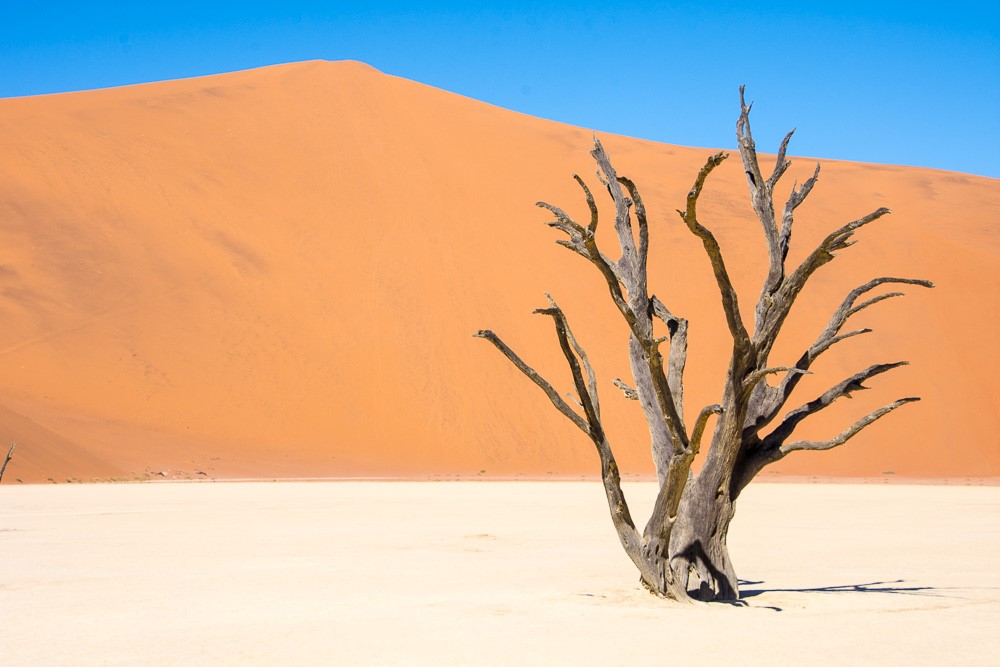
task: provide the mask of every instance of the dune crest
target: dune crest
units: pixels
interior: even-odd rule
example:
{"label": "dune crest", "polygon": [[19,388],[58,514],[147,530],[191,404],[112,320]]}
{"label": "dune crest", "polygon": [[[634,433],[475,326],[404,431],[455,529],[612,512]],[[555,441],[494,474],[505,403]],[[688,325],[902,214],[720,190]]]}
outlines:
{"label": "dune crest", "polygon": [[[5,176],[0,185],[0,317],[0,404],[41,428],[20,447],[6,475],[29,481],[144,475],[165,469],[186,476],[288,476],[593,473],[597,461],[588,443],[473,331],[492,327],[548,378],[571,390],[549,322],[529,315],[549,291],[558,299],[598,369],[611,437],[623,470],[651,473],[643,417],[610,383],[627,372],[626,333],[591,266],[561,248],[534,202],[542,198],[582,217],[586,208],[570,174],[591,177],[591,131],[526,116],[385,74],[361,63],[313,61],[207,77],[79,93],[0,100],[0,130]],[[802,434],[828,437],[872,408],[915,393],[925,400],[883,420],[838,451],[791,456],[774,469],[796,475],[955,477],[1000,475],[996,344],[999,248],[993,222],[1000,205],[1000,185],[993,179],[925,169],[824,161],[820,183],[798,215],[792,257],[800,257],[832,228],[885,204],[895,213],[858,235],[861,243],[817,275],[798,305],[772,360],[793,359],[813,340],[847,290],[878,275],[928,278],[939,285],[867,310],[854,323],[876,330],[827,354],[800,388],[793,408],[870,363],[908,359],[912,365],[871,382],[872,390],[833,406]],[[675,213],[709,151],[601,134],[616,167],[639,185],[651,217],[651,287],[674,312],[691,320],[687,399],[691,412],[717,399],[723,379],[727,336],[708,262]],[[755,299],[765,265],[764,241],[749,207],[740,161],[730,159],[713,174],[700,204],[703,221],[717,233],[745,303]],[[782,193],[811,174],[815,160],[798,158],[784,179]],[[14,418],[1,411],[0,438],[19,438]]]}

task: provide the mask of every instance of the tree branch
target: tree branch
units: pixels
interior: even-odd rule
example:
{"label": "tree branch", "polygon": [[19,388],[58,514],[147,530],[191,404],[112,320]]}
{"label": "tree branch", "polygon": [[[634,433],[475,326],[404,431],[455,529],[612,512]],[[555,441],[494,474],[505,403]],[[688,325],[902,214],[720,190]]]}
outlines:
{"label": "tree branch", "polygon": [[832,315],[829,323],[805,354],[810,364],[823,352],[839,340],[870,331],[869,329],[864,329],[837,336],[840,330],[851,316],[870,306],[889,298],[905,295],[901,292],[893,292],[870,299],[856,306],[857,299],[877,287],[886,283],[915,285],[927,288],[935,287],[933,283],[927,280],[889,277],[878,277],[852,290]]}
{"label": "tree branch", "polygon": [[658,297],[654,295],[650,300],[652,310],[654,315],[664,322],[670,334],[670,345],[667,368],[667,384],[675,405],[675,409],[679,419],[683,424],[683,375],[686,364],[688,323],[686,319],[674,316],[666,307]]}
{"label": "tree branch", "polygon": [[768,375],[785,372],[791,374],[810,374],[810,371],[793,367],[778,366],[780,367],[771,367],[755,371],[748,376],[744,381],[743,387],[748,396],[755,386]]}
{"label": "tree branch", "polygon": [[749,115],[751,107],[746,104],[744,94],[745,90],[742,85],[739,90],[741,111],[737,124],[737,140],[749,187],[752,206],[761,224],[768,247],[769,269],[755,312],[757,329],[759,329],[771,305],[771,298],[781,285],[785,274],[784,262],[788,252],[795,209],[802,203],[815,184],[819,171],[818,165],[813,177],[807,180],[801,189],[793,188],[785,207],[780,229],[775,215],[774,198],[774,189],[780,179],[791,165],[791,161],[787,159],[787,149],[795,129],[788,132],[780,144],[772,173],[765,181],[761,171],[752,136]]}
{"label": "tree branch", "polygon": [[872,412],[860,419],[851,426],[843,431],[836,437],[826,441],[817,442],[813,441],[796,441],[781,446],[779,451],[782,457],[793,451],[808,450],[818,451],[831,449],[844,444],[866,427],[897,408],[907,403],[919,401],[919,397],[910,397],[897,400],[890,404]]}
{"label": "tree branch", "polygon": [[847,378],[825,392],[821,396],[790,412],[773,432],[764,438],[762,445],[763,449],[776,449],[782,445],[804,419],[826,408],[839,398],[844,397],[850,397],[851,393],[868,389],[863,383],[873,377],[908,363],[903,361],[900,362],[874,365]]}
{"label": "tree branch", "polygon": [[[596,416],[600,420],[600,404],[598,394],[596,375],[587,355],[584,349],[580,346],[572,332],[564,315],[562,315],[562,322],[565,330],[565,334],[572,348],[579,359],[587,376],[587,381],[586,390],[592,402]],[[545,295],[551,307],[561,314],[561,310],[549,293],[546,292]]]}
{"label": "tree branch", "polygon": [[744,100],[745,85],[739,87],[741,112],[736,124],[738,146],[746,175],[751,197],[752,206],[762,226],[768,248],[769,260],[769,273],[765,288],[767,293],[772,293],[780,282],[782,274],[782,263],[779,251],[779,233],[775,219],[772,195],[773,186],[790,164],[785,158],[785,152],[791,133],[786,136],[781,145],[774,170],[769,178],[765,181],[760,168],[751,131],[749,116],[750,108]]}
{"label": "tree branch", "polygon": [[623,382],[620,378],[616,378],[613,382],[614,385],[621,390],[627,399],[634,400],[639,400],[639,396],[637,391]]}
{"label": "tree branch", "polygon": [[[559,208],[540,202],[540,206],[550,211],[555,219],[548,224],[567,234],[570,238],[559,242],[585,257],[596,266],[604,277],[613,300],[628,324],[631,332],[629,356],[635,382],[635,389],[648,423],[658,470],[664,468],[673,451],[683,451],[687,446],[686,430],[677,408],[664,365],[653,334],[651,306],[646,287],[646,259],[648,251],[648,221],[644,205],[635,185],[631,180],[617,174],[599,140],[595,139],[592,155],[598,166],[598,177],[606,187],[616,206],[615,226],[622,252],[619,262],[610,261],[599,249],[594,232],[597,219],[596,206],[588,188],[578,179],[591,211],[591,224],[587,227],[578,224]],[[666,362],[675,376],[682,372],[686,343],[684,327],[679,319],[670,330],[682,330],[672,338],[671,359]],[[634,237],[630,211],[635,208],[638,231],[638,246]],[[623,186],[633,198],[626,197]]]}
{"label": "tree branch", "polygon": [[[577,393],[581,401],[589,428],[589,434],[596,444],[605,437],[599,414],[596,399],[596,380],[590,388],[583,376],[581,368],[582,357],[578,359],[574,348],[579,348],[569,328],[567,321],[563,312],[550,298],[551,308],[537,309],[533,313],[547,315],[553,318],[561,348],[571,371]],[[583,362],[588,368],[590,362]],[[593,388],[594,396],[590,395]]]}
{"label": "tree branch", "polygon": [[782,217],[782,223],[779,241],[779,248],[782,265],[785,261],[789,249],[795,210],[805,199],[812,190],[818,179],[821,165],[817,163],[814,173],[810,178],[805,181],[801,188],[797,189],[794,185],[785,206]]}
{"label": "tree branch", "polygon": [[648,222],[645,207],[634,182],[623,176],[618,176],[618,181],[626,187],[633,202],[638,228],[638,246],[636,252],[636,276],[642,279],[637,286],[641,296],[645,299],[646,291],[646,285],[648,250],[649,245]]}
{"label": "tree branch", "polygon": [[588,226],[588,230],[593,234],[597,228],[599,215],[595,200],[589,188],[580,176],[573,174],[574,180],[579,184],[583,191],[591,214],[591,220]]}
{"label": "tree branch", "polygon": [[[786,134],[781,143],[777,155],[773,172],[767,181],[767,185],[768,191],[772,192],[777,183],[791,164],[791,161],[786,159],[786,155],[788,144],[796,129],[794,128]],[[749,121],[747,118],[747,130],[749,134]]]}
{"label": "tree branch", "polygon": [[814,273],[816,269],[832,260],[836,251],[847,248],[855,243],[849,240],[857,230],[891,213],[890,209],[882,207],[845,225],[829,234],[813,253],[796,269],[797,285],[800,281],[803,286],[806,279]]}
{"label": "tree branch", "polygon": [[612,520],[624,549],[638,569],[647,577],[656,575],[650,570],[651,563],[645,556],[641,540],[632,518],[621,486],[620,473],[599,417],[596,401],[596,386],[593,400],[581,370],[581,365],[576,356],[578,350],[582,350],[574,340],[563,311],[550,299],[551,308],[535,310],[536,314],[552,316],[561,348],[568,363],[590,427],[589,434],[599,455],[602,466],[602,479]]}
{"label": "tree branch", "polygon": [[556,242],[591,260],[590,254],[586,246],[586,242],[588,234],[587,230],[573,220],[561,209],[545,202],[536,202],[536,206],[547,209],[554,215],[555,219],[546,223],[549,226],[564,232],[569,236],[569,240],[559,240]]}
{"label": "tree branch", "polygon": [[592,155],[599,167],[598,176],[603,175],[602,180],[605,184],[614,203],[616,211],[614,225],[622,252],[621,258],[617,263],[617,271],[619,279],[630,287],[634,285],[636,289],[629,292],[630,299],[633,291],[641,293],[644,299],[646,295],[646,278],[645,271],[639,271],[646,264],[640,257],[633,234],[630,210],[634,203],[621,189],[621,182],[607,154],[599,140],[595,137]]}
{"label": "tree branch", "polygon": [[708,420],[713,414],[717,415],[722,413],[723,409],[721,405],[715,404],[704,407],[696,420],[690,439],[690,444],[692,452],[696,455],[700,450],[700,445]]}
{"label": "tree branch", "polygon": [[512,364],[540,388],[541,388],[557,410],[569,419],[581,430],[589,436],[591,434],[587,422],[568,405],[550,383],[529,366],[500,339],[492,330],[480,330],[473,336],[488,340],[508,358]]}
{"label": "tree branch", "polygon": [[589,205],[593,205],[591,225],[585,228],[574,221],[562,210],[545,202],[537,202],[536,206],[546,209],[553,213],[556,219],[548,222],[548,226],[561,230],[569,236],[568,240],[560,239],[555,242],[579,254],[595,265],[604,277],[613,301],[631,328],[635,326],[636,318],[625,299],[621,289],[621,278],[610,259],[605,256],[598,247],[594,233],[597,219],[592,196],[584,183],[577,176],[577,181],[583,186]]}
{"label": "tree branch", "polygon": [[534,311],[553,317],[561,348],[570,367],[576,389],[586,416],[586,421],[571,409],[548,382],[526,364],[490,330],[481,330],[474,335],[489,340],[520,370],[545,392],[554,406],[589,436],[597,449],[602,465],[602,479],[613,522],[620,540],[628,555],[644,575],[650,577],[656,575],[650,569],[650,563],[645,557],[642,544],[621,488],[619,471],[599,417],[598,411],[582,372],[580,362],[575,355],[582,349],[572,336],[563,312],[551,299],[552,307]]}
{"label": "tree branch", "polygon": [[694,184],[687,196],[687,203],[685,211],[677,211],[691,232],[700,238],[709,257],[720,292],[728,325],[736,347],[745,350],[749,345],[749,336],[743,324],[740,314],[737,294],[728,275],[718,242],[710,231],[698,222],[697,215],[697,202],[709,174],[728,157],[726,153],[720,152],[709,158],[699,172]]}
{"label": "tree branch", "polygon": [[[809,279],[819,268],[832,260],[835,252],[854,244],[848,240],[858,229],[890,213],[889,209],[881,208],[839,228],[827,236],[811,254],[782,282],[781,286],[770,301],[765,304],[764,295],[758,306],[758,320],[753,342],[765,359],[768,355],[787,316],[795,300]],[[766,317],[761,317],[761,310],[766,311]]]}
{"label": "tree branch", "polygon": [[[864,328],[841,334],[840,331],[851,316],[870,306],[903,293],[893,292],[870,299],[858,305],[854,305],[860,297],[883,284],[908,284],[930,288],[934,286],[930,281],[915,279],[888,277],[878,277],[850,291],[831,317],[830,321],[814,342],[800,357],[793,368],[806,372],[821,354],[840,341],[860,335],[873,332],[871,328]],[[776,388],[766,387],[766,399],[759,402],[760,409],[751,415],[753,432],[757,432],[773,420],[784,405],[802,377],[802,372],[786,375]]]}
{"label": "tree branch", "polygon": [[874,332],[872,328],[863,328],[861,329],[855,330],[835,336],[829,340],[829,343],[825,349],[841,341],[855,336]]}

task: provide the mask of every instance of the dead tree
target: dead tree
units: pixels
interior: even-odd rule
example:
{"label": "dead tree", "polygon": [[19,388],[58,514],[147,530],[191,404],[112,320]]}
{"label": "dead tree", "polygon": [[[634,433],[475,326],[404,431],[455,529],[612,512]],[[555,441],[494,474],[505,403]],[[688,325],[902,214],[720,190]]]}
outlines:
{"label": "dead tree", "polygon": [[12,442],[10,448],[2,465],[0,465],[0,481],[2,481],[2,478],[8,464],[11,460],[13,456],[14,451],[16,447],[16,442]]}
{"label": "dead tree", "polygon": [[[699,221],[697,204],[710,173],[729,156],[724,151],[711,156],[701,168],[679,214],[686,227],[701,240],[713,270],[733,346],[720,403],[702,408],[692,422],[685,420],[682,383],[686,360],[688,321],[670,312],[667,307],[647,286],[648,215],[635,183],[617,173],[597,138],[591,153],[597,164],[597,176],[614,202],[614,225],[621,253],[618,259],[607,256],[597,244],[598,206],[585,181],[574,174],[589,207],[590,220],[582,225],[557,206],[538,202],[555,217],[547,224],[567,235],[556,242],[590,261],[602,275],[612,299],[630,332],[628,345],[633,387],[615,379],[615,385],[640,405],[647,422],[659,487],[651,517],[641,532],[636,527],[621,488],[619,471],[602,421],[597,382],[586,353],[572,333],[563,310],[552,299],[535,313],[551,317],[575,385],[577,409],[570,405],[551,384],[528,365],[491,330],[476,333],[496,346],[518,369],[543,390],[554,406],[592,440],[600,458],[602,479],[613,522],[624,550],[640,572],[642,582],[651,592],[671,599],[733,600],[739,597],[737,578],[726,546],[727,535],[738,495],[760,470],[797,450],[826,450],[843,444],[870,424],[917,397],[903,397],[866,415],[828,441],[793,440],[797,425],[849,393],[865,389],[865,381],[908,362],[875,364],[843,380],[819,396],[791,410],[775,423],[801,378],[821,354],[840,341],[871,332],[867,328],[844,330],[851,316],[879,302],[903,294],[897,291],[870,294],[883,284],[934,286],[925,280],[879,276],[850,291],[816,339],[792,365],[769,365],[770,352],[793,304],[812,275],[850,245],[855,232],[891,212],[883,207],[833,230],[797,267],[786,266],[795,213],[817,183],[820,167],[799,187],[793,186],[778,219],[773,198],[775,186],[791,164],[785,154],[794,129],[781,141],[773,171],[765,175],[760,166],[750,128],[749,109],[741,86],[737,138],[753,209],[762,224],[770,265],[756,305],[754,332],[745,329],[738,299],[715,235]],[[712,416],[718,416],[702,470],[694,476],[692,466]],[[769,375],[777,378],[774,387],[765,380]]]}

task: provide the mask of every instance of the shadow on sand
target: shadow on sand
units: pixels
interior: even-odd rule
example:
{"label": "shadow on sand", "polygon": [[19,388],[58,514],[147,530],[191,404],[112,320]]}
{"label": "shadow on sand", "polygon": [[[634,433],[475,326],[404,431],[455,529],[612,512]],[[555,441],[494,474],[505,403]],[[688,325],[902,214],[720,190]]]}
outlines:
{"label": "shadow on sand", "polygon": [[[901,579],[892,581],[880,581],[857,584],[849,584],[825,586],[809,588],[775,588],[767,587],[763,581],[753,581],[739,580],[740,598],[737,604],[741,603],[746,604],[747,600],[762,594],[774,592],[843,594],[848,593],[872,593],[902,595],[922,596],[957,599],[966,599],[961,596],[947,593],[945,591],[957,591],[963,589],[928,586],[905,585],[907,581]],[[761,606],[764,608],[782,611],[781,607],[767,606]]]}

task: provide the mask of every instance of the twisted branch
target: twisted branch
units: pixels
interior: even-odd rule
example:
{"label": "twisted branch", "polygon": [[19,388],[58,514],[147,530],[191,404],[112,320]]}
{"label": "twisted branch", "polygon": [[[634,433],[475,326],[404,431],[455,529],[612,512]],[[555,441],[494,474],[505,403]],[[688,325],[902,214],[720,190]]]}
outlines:
{"label": "twisted branch", "polygon": [[709,418],[713,415],[721,414],[723,410],[722,406],[717,404],[713,404],[702,409],[696,421],[690,439],[692,453],[696,455],[700,450],[701,441]]}
{"label": "twisted branch", "polygon": [[638,392],[633,388],[624,383],[620,378],[616,378],[613,382],[614,385],[621,390],[627,399],[634,400],[639,400]]}
{"label": "twisted branch", "polygon": [[629,557],[647,580],[652,581],[663,574],[653,570],[653,565],[644,553],[644,546],[631,516],[627,502],[621,487],[620,473],[599,417],[595,402],[591,399],[590,392],[581,370],[581,362],[576,355],[576,350],[583,350],[574,341],[563,311],[550,299],[551,307],[534,311],[552,317],[554,322],[561,349],[568,364],[589,425],[589,434],[599,455],[602,466],[602,480],[613,523],[621,543]]}
{"label": "twisted branch", "polygon": [[768,355],[787,316],[795,300],[809,279],[816,271],[834,258],[834,253],[855,244],[850,239],[857,230],[890,213],[889,209],[884,207],[851,222],[830,233],[808,257],[786,278],[771,299],[766,300],[762,297],[764,316],[759,317],[754,342],[764,359]]}
{"label": "twisted branch", "polygon": [[839,398],[844,397],[850,397],[851,393],[868,389],[863,383],[873,377],[909,363],[905,361],[873,365],[847,378],[825,392],[817,398],[788,413],[782,422],[763,441],[763,449],[774,449],[780,447],[802,421],[808,417],[826,408]]}
{"label": "twisted branch", "polygon": [[[598,394],[596,375],[587,355],[584,349],[579,344],[572,332],[564,316],[562,316],[562,320],[565,333],[569,343],[576,355],[579,359],[582,366],[587,375],[587,383],[585,387],[585,391],[588,395],[592,404],[596,416],[599,421],[600,417],[600,404]],[[552,309],[562,314],[561,310],[549,293],[544,293]]]}
{"label": "twisted branch", "polygon": [[739,88],[741,112],[736,124],[738,146],[746,175],[751,197],[752,206],[762,226],[767,244],[770,263],[769,277],[766,284],[776,286],[780,278],[782,264],[779,252],[779,234],[775,220],[772,193],[773,187],[791,163],[785,159],[785,152],[792,133],[788,134],[782,142],[774,169],[770,177],[765,181],[760,168],[756,153],[749,120],[750,107],[746,104],[744,94],[744,85]]}
{"label": "twisted branch", "polygon": [[793,451],[808,450],[819,451],[831,449],[844,444],[866,427],[897,408],[908,403],[919,401],[920,397],[908,397],[897,400],[866,415],[832,439],[824,441],[796,441],[781,446],[779,451],[782,457]]}
{"label": "twisted branch", "polygon": [[[622,183],[600,141],[595,136],[593,149],[591,153],[599,168],[598,175],[606,186],[615,206],[615,220],[614,224],[622,254],[620,260],[612,265],[620,281],[630,287],[630,299],[633,292],[646,297],[646,257],[640,254],[640,249],[636,244],[633,234],[630,210],[635,202],[624,194],[621,188]],[[638,218],[640,240],[647,234],[644,210],[642,216]]]}
{"label": "twisted branch", "polygon": [[679,420],[683,423],[683,375],[686,364],[687,352],[687,339],[688,323],[686,319],[674,316],[655,295],[650,300],[652,311],[668,328],[670,344],[667,369],[667,384],[674,403]]}
{"label": "twisted branch", "polygon": [[728,326],[736,348],[745,349],[749,347],[750,339],[741,319],[738,302],[738,297],[727,271],[720,247],[714,235],[697,220],[697,202],[708,176],[728,155],[722,151],[708,158],[697,176],[695,182],[688,194],[685,211],[677,211],[691,232],[701,239],[706,252],[709,257],[720,292]]}
{"label": "twisted branch", "polygon": [[[646,265],[648,254],[648,219],[643,201],[634,182],[617,173],[601,143],[596,139],[591,153],[598,167],[598,176],[614,202],[616,211],[615,226],[622,257],[616,262],[605,256],[599,248],[594,234],[598,220],[598,212],[590,190],[579,177],[574,177],[584,192],[591,215],[590,224],[586,227],[574,221],[562,209],[540,201],[538,205],[550,211],[554,217],[548,224],[569,236],[556,242],[591,260],[604,277],[613,300],[626,321],[632,334],[630,341],[630,359],[635,380],[635,393],[646,416],[658,471],[665,469],[673,452],[682,451],[687,447],[687,438],[681,410],[681,379],[686,353],[686,322],[669,314],[661,303],[657,308],[646,293]],[[670,357],[665,367],[658,350],[659,340],[654,338],[652,320],[654,310],[661,311],[671,333]],[[638,242],[633,235],[632,209],[638,229]]]}
{"label": "twisted branch", "polygon": [[567,404],[553,386],[525,362],[491,330],[480,330],[473,336],[488,340],[520,371],[534,383],[541,388],[557,410],[571,421],[586,434],[590,435],[590,429],[586,421]]}
{"label": "twisted branch", "polygon": [[636,317],[627,302],[621,288],[620,278],[611,260],[604,255],[598,247],[594,233],[598,225],[592,196],[588,187],[577,177],[578,182],[583,186],[589,205],[593,205],[591,220],[591,224],[585,228],[574,221],[561,209],[545,202],[536,202],[536,206],[547,209],[556,217],[545,224],[567,234],[570,239],[558,239],[556,243],[571,250],[587,259],[595,265],[605,279],[612,300],[630,327],[635,327]]}
{"label": "twisted branch", "polygon": [[795,210],[804,201],[815,185],[818,179],[821,165],[817,163],[814,174],[803,183],[802,187],[797,189],[794,184],[785,206],[782,216],[782,223],[779,241],[779,252],[782,264],[782,270],[789,249]]}
{"label": "twisted branch", "polygon": [[878,277],[850,291],[840,305],[834,312],[828,324],[809,348],[803,353],[794,366],[800,372],[788,374],[776,388],[768,388],[766,400],[762,401],[760,410],[751,416],[754,420],[754,432],[771,422],[784,405],[802,377],[801,371],[807,371],[821,354],[837,343],[852,337],[873,332],[871,328],[864,328],[841,334],[841,330],[851,316],[875,304],[888,299],[905,294],[901,292],[892,292],[869,299],[858,305],[854,305],[860,297],[883,284],[907,284],[930,288],[935,284],[926,280],[889,277]]}

